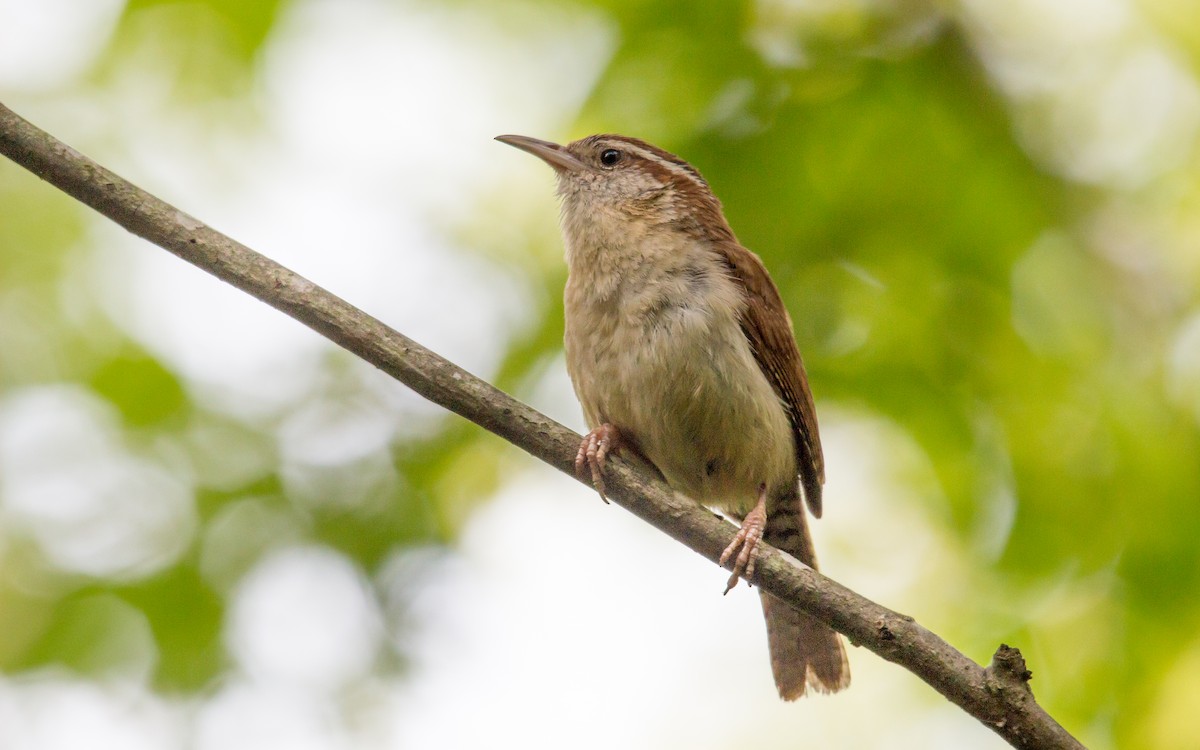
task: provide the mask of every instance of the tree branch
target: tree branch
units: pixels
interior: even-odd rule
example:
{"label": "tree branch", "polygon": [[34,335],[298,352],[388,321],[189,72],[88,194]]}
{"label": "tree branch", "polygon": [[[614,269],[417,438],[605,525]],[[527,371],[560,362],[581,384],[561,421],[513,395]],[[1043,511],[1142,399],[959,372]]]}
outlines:
{"label": "tree branch", "polygon": [[[318,286],[122,179],[0,105],[0,153],[127,229],[294,318],[397,379],[430,400],[474,422],[573,477],[574,459],[580,436],[428,350]],[[1018,748],[1080,748],[1084,747],[1038,705],[1027,683],[1031,676],[1018,650],[1002,645],[986,670],[910,618],[874,603],[764,544],[752,582],[843,633],[853,642],[907,669]],[[607,493],[615,502],[715,563],[732,538],[732,525],[659,483],[641,476],[617,459],[606,468]]]}

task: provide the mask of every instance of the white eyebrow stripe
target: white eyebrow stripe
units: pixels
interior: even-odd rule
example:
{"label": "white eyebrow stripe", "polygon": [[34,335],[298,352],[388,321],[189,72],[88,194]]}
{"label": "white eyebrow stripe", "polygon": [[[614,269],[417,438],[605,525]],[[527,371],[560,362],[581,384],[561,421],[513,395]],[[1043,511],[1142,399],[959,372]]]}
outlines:
{"label": "white eyebrow stripe", "polygon": [[691,181],[701,188],[708,189],[707,183],[695,168],[688,164],[666,159],[633,143],[626,141],[622,141],[622,145],[629,151],[647,160],[662,166],[674,174],[682,177]]}

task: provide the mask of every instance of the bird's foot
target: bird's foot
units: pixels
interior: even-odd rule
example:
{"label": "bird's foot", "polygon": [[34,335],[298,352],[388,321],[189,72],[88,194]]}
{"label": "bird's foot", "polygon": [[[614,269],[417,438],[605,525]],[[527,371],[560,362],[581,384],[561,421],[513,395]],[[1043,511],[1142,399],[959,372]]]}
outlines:
{"label": "bird's foot", "polygon": [[744,518],[740,529],[734,539],[723,552],[719,560],[720,565],[725,566],[730,559],[734,559],[732,574],[727,583],[726,594],[737,585],[739,578],[749,579],[753,574],[759,551],[759,543],[762,539],[767,520],[766,505],[766,486],[761,484],[758,501],[755,506]]}
{"label": "bird's foot", "polygon": [[616,427],[609,423],[605,423],[587,433],[581,442],[575,461],[576,474],[583,478],[588,478],[583,469],[590,468],[590,477],[602,500],[608,504],[602,472],[608,453],[620,446],[620,434]]}

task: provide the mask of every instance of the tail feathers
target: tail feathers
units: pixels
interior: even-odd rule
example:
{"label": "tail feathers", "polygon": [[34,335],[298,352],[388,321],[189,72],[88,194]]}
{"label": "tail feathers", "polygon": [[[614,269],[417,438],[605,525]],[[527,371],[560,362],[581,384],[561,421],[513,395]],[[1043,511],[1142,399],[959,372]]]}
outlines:
{"label": "tail feathers", "polygon": [[820,693],[835,693],[849,686],[850,674],[844,645],[839,635],[830,628],[769,594],[763,593],[761,599],[767,626],[768,642],[773,673],[780,696],[789,701],[802,697],[810,690]]}
{"label": "tail feathers", "polygon": [[[850,675],[845,648],[841,637],[829,627],[765,592],[760,595],[767,626],[771,663],[778,691],[784,700],[796,700],[811,690],[821,693],[833,693],[849,687]],[[816,556],[799,496],[790,492],[770,507],[764,540],[791,555],[816,570]]]}

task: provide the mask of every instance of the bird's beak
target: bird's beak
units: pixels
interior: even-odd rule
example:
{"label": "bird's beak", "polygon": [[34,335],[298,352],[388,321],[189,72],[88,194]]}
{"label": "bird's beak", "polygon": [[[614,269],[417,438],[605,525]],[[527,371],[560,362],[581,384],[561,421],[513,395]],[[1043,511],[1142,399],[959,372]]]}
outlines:
{"label": "bird's beak", "polygon": [[499,135],[495,140],[525,151],[538,157],[554,168],[556,172],[584,170],[586,165],[562,146],[555,143],[521,135]]}

